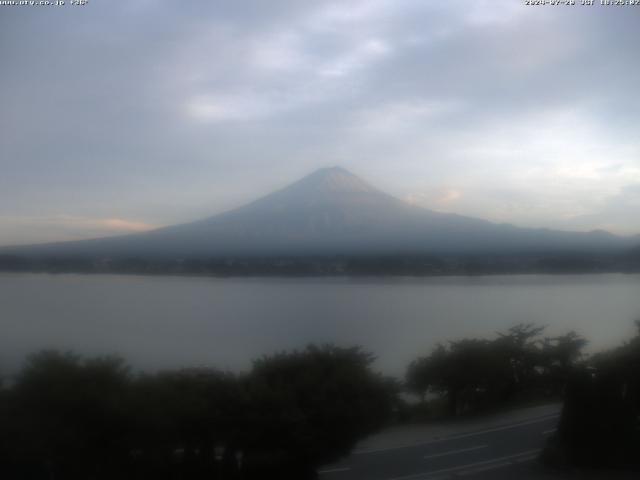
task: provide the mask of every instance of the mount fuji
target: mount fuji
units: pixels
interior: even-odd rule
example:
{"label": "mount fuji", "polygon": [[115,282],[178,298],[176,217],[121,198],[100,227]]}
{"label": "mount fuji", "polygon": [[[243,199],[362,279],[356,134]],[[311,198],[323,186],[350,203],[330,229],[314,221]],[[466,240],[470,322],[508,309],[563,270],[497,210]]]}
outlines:
{"label": "mount fuji", "polygon": [[332,167],[318,170],[290,185],[239,208],[198,221],[166,227],[142,233],[97,239],[0,248],[0,255],[30,258],[64,258],[107,259],[130,258],[174,260],[243,257],[390,255],[493,255],[578,254],[584,255],[622,252],[640,244],[638,237],[621,237],[603,231],[577,232],[523,228],[453,214],[441,213],[411,205],[381,191],[343,168]]}

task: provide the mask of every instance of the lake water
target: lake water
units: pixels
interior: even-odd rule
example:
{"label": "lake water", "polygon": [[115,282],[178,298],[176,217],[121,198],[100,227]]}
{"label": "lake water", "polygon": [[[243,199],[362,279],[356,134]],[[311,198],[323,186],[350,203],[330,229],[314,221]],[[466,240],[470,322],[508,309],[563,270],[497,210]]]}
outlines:
{"label": "lake water", "polygon": [[407,364],[417,356],[427,353],[437,342],[468,336],[491,337],[496,333],[522,321],[548,325],[548,335],[575,330],[589,339],[591,351],[617,345],[635,332],[633,321],[640,318],[640,275],[512,276],[423,278],[253,278],[158,277],[98,275],[0,274],[0,371],[13,371],[27,354],[43,348],[71,349],[84,354],[118,354],[139,369],[175,368],[185,366],[212,366],[239,371],[249,368],[251,359],[280,350],[303,347],[310,342],[330,342],[345,346],[359,344],[378,356],[376,367],[387,374],[402,375]]}

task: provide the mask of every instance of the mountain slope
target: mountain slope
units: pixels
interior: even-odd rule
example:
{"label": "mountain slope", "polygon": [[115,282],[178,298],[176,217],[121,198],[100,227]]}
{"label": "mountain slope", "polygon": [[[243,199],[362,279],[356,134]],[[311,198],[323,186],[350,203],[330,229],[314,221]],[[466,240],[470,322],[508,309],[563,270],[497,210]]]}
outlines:
{"label": "mountain slope", "polygon": [[373,187],[344,169],[334,167],[319,170],[291,185],[237,209],[199,221],[163,228],[145,233],[100,239],[0,249],[0,253],[42,256],[193,258],[236,256],[370,254],[448,254],[575,252],[595,252],[612,251],[630,247],[634,241],[602,232],[582,233],[520,228],[457,215],[439,213],[407,204]]}

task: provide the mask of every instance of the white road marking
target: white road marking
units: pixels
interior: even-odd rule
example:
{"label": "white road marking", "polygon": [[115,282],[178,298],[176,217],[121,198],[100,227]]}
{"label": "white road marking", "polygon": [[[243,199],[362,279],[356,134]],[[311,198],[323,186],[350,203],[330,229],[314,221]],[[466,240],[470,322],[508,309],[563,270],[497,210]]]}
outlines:
{"label": "white road marking", "polygon": [[520,457],[517,459],[511,461],[512,464],[526,462],[537,458],[541,450],[539,450],[527,456]]}
{"label": "white road marking", "polygon": [[432,471],[423,472],[399,477],[395,477],[387,480],[411,480],[432,479],[438,476],[442,476],[446,474],[455,473],[461,475],[469,475],[473,473],[477,473],[482,470],[482,471],[500,468],[524,461],[533,459],[541,451],[538,449],[536,450],[530,450],[510,455],[453,467]]}
{"label": "white road marking", "polygon": [[533,460],[538,456],[539,450],[535,451],[531,451],[532,453],[525,455],[523,455],[511,460],[497,463],[493,463],[468,470],[459,473],[459,476],[466,476],[475,474],[496,469],[507,467],[515,464]]}
{"label": "white road marking", "polygon": [[558,413],[547,415],[530,420],[506,425],[483,430],[437,438],[423,442],[419,442],[376,449],[369,449],[355,451],[351,454],[356,455],[370,454],[396,450],[401,449],[421,446],[453,440],[461,439],[493,432],[500,431],[543,422],[560,416],[560,414]]}
{"label": "white road marking", "polygon": [[552,429],[546,430],[542,432],[542,435],[546,435],[550,434],[555,433],[557,429],[556,428]]}
{"label": "white road marking", "polygon": [[506,461],[507,462],[501,462],[475,468],[461,472],[456,476],[467,476],[472,475],[483,472],[492,470],[506,467],[511,465],[514,463]]}
{"label": "white road marking", "polygon": [[336,468],[323,470],[317,472],[319,475],[326,474],[342,472],[349,471],[350,469],[350,467],[344,467],[340,468]]}
{"label": "white road marking", "polygon": [[444,441],[455,440],[494,432],[506,430],[543,422],[559,416],[559,414],[555,414],[544,418],[536,419],[498,427],[487,429],[480,431],[464,434],[455,435],[444,438],[441,440]]}
{"label": "white road marking", "polygon": [[487,445],[480,445],[478,446],[477,446],[445,452],[435,454],[427,455],[422,458],[427,459],[429,459],[434,458],[461,453],[472,451],[480,449],[486,448],[489,446]]}

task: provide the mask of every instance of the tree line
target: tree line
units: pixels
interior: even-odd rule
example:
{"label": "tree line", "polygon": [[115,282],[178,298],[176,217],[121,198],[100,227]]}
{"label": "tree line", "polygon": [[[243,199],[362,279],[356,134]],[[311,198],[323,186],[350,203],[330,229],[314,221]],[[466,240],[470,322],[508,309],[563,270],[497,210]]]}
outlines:
{"label": "tree line", "polygon": [[[553,465],[637,466],[640,453],[640,333],[620,348],[587,357],[582,353],[587,341],[575,332],[553,337],[544,336],[544,327],[522,323],[489,339],[467,338],[440,344],[408,366],[403,384],[373,371],[374,356],[358,347],[317,346],[263,357],[254,362],[250,372],[238,374],[203,368],[136,374],[118,357],[85,358],[71,353],[45,351],[30,356],[16,375],[0,384],[0,477],[15,479],[238,479],[271,478],[304,480],[316,478],[318,467],[347,455],[359,440],[392,421],[412,421],[466,415],[530,401],[565,399],[558,431],[545,450],[544,458]],[[406,401],[406,393],[413,394],[416,401]]]}
{"label": "tree line", "polygon": [[502,333],[498,333],[494,339],[484,339],[468,338],[437,345],[429,355],[418,358],[409,365],[406,375],[406,389],[420,397],[422,405],[429,404],[436,408],[444,402],[442,410],[450,416],[476,412],[509,403],[556,398],[560,398],[568,376],[581,359],[588,341],[573,331],[563,335],[554,337],[542,336],[545,328],[531,324],[519,324]]}
{"label": "tree line", "polygon": [[309,346],[305,350],[281,353],[256,360],[250,373],[240,375],[209,369],[193,369],[134,375],[122,360],[115,358],[82,358],[74,354],[46,351],[31,356],[16,377],[0,391],[0,477],[12,479],[229,479],[278,478],[283,479],[314,479],[317,466],[335,460],[348,453],[358,439],[375,431],[390,417],[396,393],[394,383],[371,370],[372,356],[358,348],[341,348],[333,346]]}

